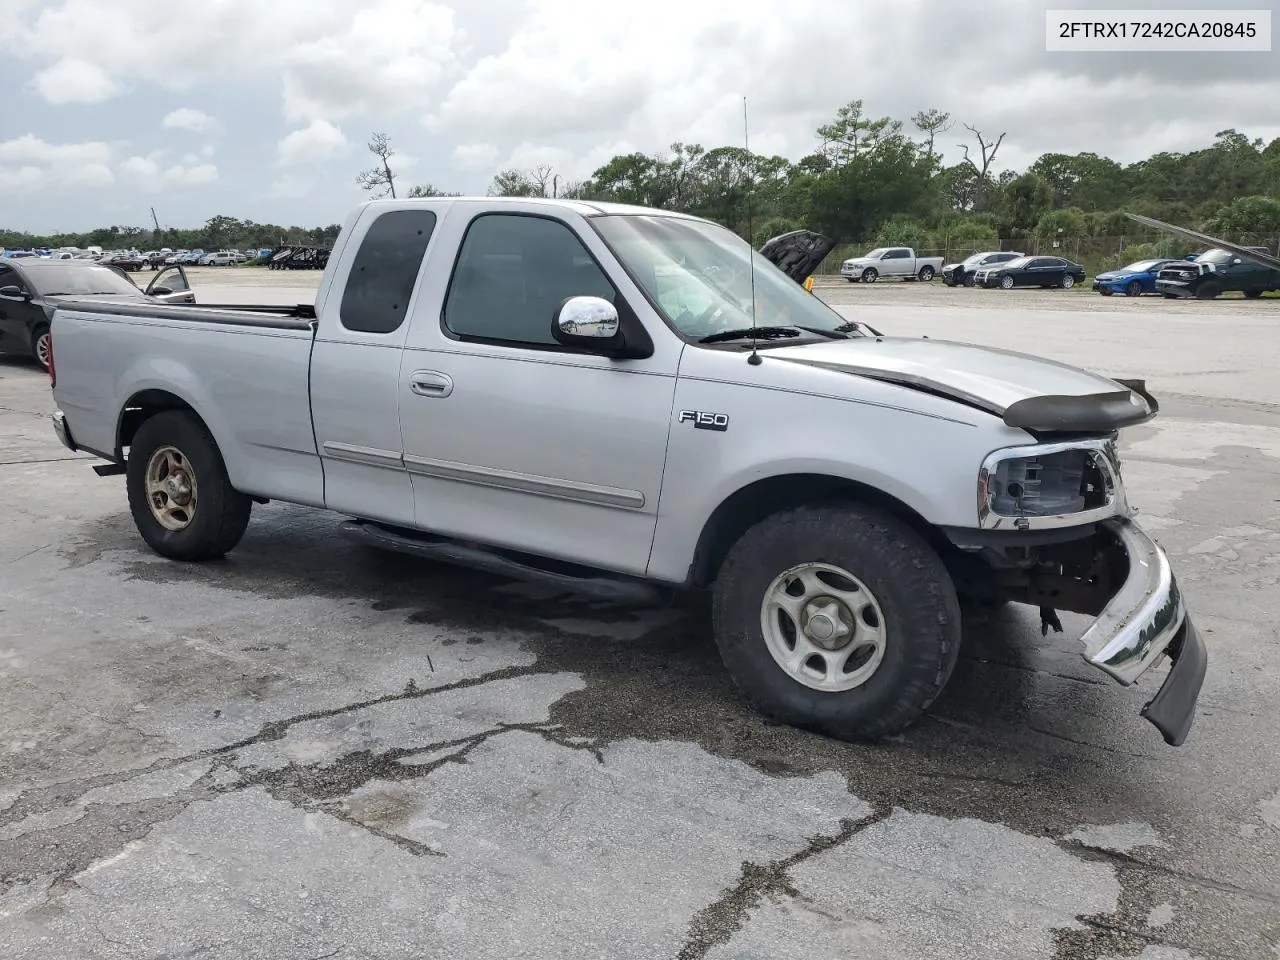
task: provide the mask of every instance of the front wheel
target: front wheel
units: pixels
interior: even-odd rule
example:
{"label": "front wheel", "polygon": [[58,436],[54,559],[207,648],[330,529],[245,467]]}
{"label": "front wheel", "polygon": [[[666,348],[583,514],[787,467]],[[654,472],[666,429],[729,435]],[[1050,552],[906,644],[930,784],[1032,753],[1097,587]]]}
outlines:
{"label": "front wheel", "polygon": [[925,266],[918,272],[918,279],[922,282],[929,282],[933,279],[935,272],[931,266]]}
{"label": "front wheel", "polygon": [[205,426],[191,413],[173,409],[153,415],[140,426],[131,442],[126,471],[126,483],[131,513],[142,539],[157,553],[173,560],[202,561],[222,557],[240,542],[249,521],[253,500],[233,488],[217,445]]}
{"label": "front wheel", "polygon": [[1014,278],[1009,275],[1004,275],[999,282],[1002,289],[1012,289],[1014,285]]}
{"label": "front wheel", "polygon": [[867,283],[874,283],[878,278],[878,273],[876,269],[872,268],[866,268],[861,275],[862,282]]}
{"label": "front wheel", "polygon": [[1142,282],[1138,280],[1134,280],[1128,284],[1125,291],[1127,296],[1132,297],[1138,297],[1142,295],[1143,291],[1143,287]]}
{"label": "front wheel", "polygon": [[892,735],[911,725],[936,699],[952,673],[959,653],[961,615],[954,585],[940,558],[915,532],[891,516],[858,504],[799,508],[772,515],[749,529],[730,550],[713,588],[713,634],[722,659],[736,686],[757,710],[780,721],[845,739],[872,740]]}

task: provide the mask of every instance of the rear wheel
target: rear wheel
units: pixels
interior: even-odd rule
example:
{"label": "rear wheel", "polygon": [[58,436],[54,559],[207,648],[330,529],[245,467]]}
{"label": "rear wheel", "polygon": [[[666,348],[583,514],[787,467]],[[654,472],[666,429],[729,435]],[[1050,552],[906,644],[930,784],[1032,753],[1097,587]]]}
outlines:
{"label": "rear wheel", "polygon": [[1263,290],[1248,290],[1244,292],[1244,297],[1248,299],[1257,299],[1261,297],[1265,291]]}
{"label": "rear wheel", "polygon": [[49,367],[51,343],[50,328],[45,325],[40,325],[33,332],[31,346],[32,358],[47,371]]}
{"label": "rear wheel", "polygon": [[713,589],[713,630],[719,652],[735,684],[757,710],[780,721],[846,739],[879,739],[907,728],[933,703],[954,670],[960,642],[960,610],[952,580],[937,554],[911,529],[889,515],[856,504],[797,508],[770,516],[749,529],[729,552]]}
{"label": "rear wheel", "polygon": [[1061,284],[1062,289],[1069,289],[1073,287],[1075,282],[1074,276],[1068,274],[1063,277]]}
{"label": "rear wheel", "polygon": [[935,272],[931,266],[926,266],[921,268],[918,274],[918,279],[922,282],[929,282],[933,279]]}
{"label": "rear wheel", "polygon": [[232,487],[217,445],[205,426],[190,412],[174,410],[157,413],[139,427],[130,446],[126,474],[129,504],[136,527],[146,543],[157,553],[174,560],[199,561],[219,558],[235,547],[243,536],[251,514],[252,500]]}

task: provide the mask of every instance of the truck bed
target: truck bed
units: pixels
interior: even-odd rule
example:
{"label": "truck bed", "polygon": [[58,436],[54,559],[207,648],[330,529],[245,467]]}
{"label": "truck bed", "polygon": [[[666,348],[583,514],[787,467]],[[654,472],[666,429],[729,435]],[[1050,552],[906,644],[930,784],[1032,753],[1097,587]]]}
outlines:
{"label": "truck bed", "polygon": [[157,400],[197,410],[218,443],[233,483],[246,494],[296,498],[302,503],[323,505],[323,476],[312,427],[309,388],[310,359],[315,332],[315,308],[307,303],[295,306],[162,304],[87,298],[62,302],[53,317],[52,334],[58,401],[72,427],[77,447],[118,462],[130,434],[130,408]]}

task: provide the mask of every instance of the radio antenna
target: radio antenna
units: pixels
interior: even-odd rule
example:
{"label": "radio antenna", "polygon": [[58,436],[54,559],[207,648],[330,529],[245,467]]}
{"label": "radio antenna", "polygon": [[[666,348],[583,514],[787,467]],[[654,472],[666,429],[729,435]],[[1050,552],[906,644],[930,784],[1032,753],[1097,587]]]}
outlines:
{"label": "radio antenna", "polygon": [[751,353],[748,358],[749,365],[759,365],[762,361],[758,353],[755,280],[753,236],[754,238],[752,209],[753,177],[750,172],[751,166],[747,105],[747,97],[743,96],[744,168],[749,178],[745,198],[748,233],[748,250],[747,254],[749,269],[751,304]]}

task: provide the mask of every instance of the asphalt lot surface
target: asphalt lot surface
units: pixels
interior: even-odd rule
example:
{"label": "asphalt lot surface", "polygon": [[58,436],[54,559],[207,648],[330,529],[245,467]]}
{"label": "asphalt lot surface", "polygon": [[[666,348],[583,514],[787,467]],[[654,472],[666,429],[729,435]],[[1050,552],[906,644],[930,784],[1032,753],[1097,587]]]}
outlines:
{"label": "asphalt lot surface", "polygon": [[[338,516],[275,504],[257,508],[244,543],[223,562],[185,567],[150,554],[131,526],[121,477],[99,478],[52,435],[48,378],[20,360],[0,360],[0,853],[0,956],[7,958],[570,958],[1101,958],[1274,960],[1280,953],[1280,709],[1276,615],[1280,602],[1280,405],[1266,385],[1280,366],[1280,303],[1124,301],[1077,293],[1002,292],[886,283],[818,288],[839,309],[888,333],[948,337],[1032,351],[1116,376],[1145,376],[1163,405],[1157,421],[1128,432],[1122,451],[1129,492],[1172,559],[1211,658],[1199,716],[1187,745],[1170,749],[1138,714],[1160,678],[1122,689],[1082,663],[1076,643],[1086,620],[1064,615],[1065,633],[1041,637],[1034,611],[1018,608],[968,623],[960,666],[933,712],[905,735],[878,746],[850,745],[764,722],[739,701],[720,666],[701,612],[613,607],[350,545],[335,536]],[[202,300],[295,302],[315,287],[315,272],[193,271]]]}

